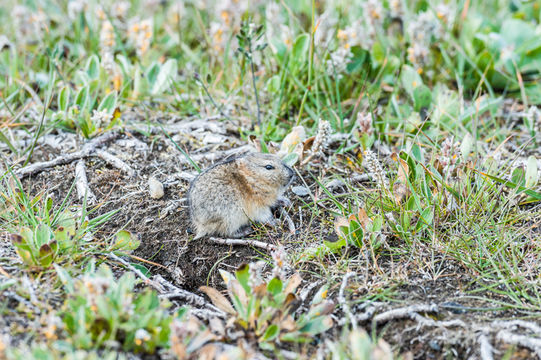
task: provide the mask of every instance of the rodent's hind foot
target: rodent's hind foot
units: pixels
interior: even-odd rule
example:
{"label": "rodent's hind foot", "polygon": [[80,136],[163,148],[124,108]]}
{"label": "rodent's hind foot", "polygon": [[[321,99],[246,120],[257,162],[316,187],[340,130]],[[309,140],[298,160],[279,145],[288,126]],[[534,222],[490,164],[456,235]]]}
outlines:
{"label": "rodent's hind foot", "polygon": [[235,238],[242,238],[254,233],[254,230],[251,225],[245,225],[233,233],[230,237]]}

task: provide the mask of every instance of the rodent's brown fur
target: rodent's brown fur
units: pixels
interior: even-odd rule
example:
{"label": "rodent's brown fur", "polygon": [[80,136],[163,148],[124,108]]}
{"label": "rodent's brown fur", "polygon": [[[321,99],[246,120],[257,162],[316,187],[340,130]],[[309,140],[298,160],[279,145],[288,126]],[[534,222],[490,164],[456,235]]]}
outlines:
{"label": "rodent's brown fur", "polygon": [[[241,229],[252,221],[264,223],[275,223],[270,209],[278,203],[282,195],[294,176],[293,170],[282,162],[278,156],[269,154],[255,153],[249,153],[216,164],[205,170],[194,179],[188,192],[190,218],[196,234],[196,238],[200,238],[206,235],[216,235],[233,237],[241,235]],[[269,165],[273,169],[266,169]]]}

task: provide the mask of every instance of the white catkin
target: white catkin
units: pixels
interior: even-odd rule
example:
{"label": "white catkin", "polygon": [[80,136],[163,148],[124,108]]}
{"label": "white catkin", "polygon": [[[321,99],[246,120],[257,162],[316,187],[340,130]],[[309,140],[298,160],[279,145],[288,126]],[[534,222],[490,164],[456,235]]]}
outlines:
{"label": "white catkin", "polygon": [[318,130],[312,147],[312,151],[314,154],[323,152],[327,147],[330,139],[331,131],[331,127],[329,122],[325,120],[319,119]]}
{"label": "white catkin", "polygon": [[381,164],[374,153],[370,150],[365,150],[364,154],[365,164],[369,171],[372,175],[375,182],[380,189],[388,189],[390,187],[386,172],[382,168]]}

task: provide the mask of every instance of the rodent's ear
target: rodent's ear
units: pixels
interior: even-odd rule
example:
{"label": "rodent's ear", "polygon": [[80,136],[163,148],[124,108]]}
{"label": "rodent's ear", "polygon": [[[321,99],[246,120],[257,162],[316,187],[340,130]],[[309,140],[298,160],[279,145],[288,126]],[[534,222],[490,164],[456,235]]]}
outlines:
{"label": "rodent's ear", "polygon": [[247,156],[241,156],[237,158],[236,161],[239,164],[246,164],[247,162]]}
{"label": "rodent's ear", "polygon": [[249,163],[246,157],[241,157],[236,160],[236,165],[237,167],[241,172],[246,171],[247,171]]}

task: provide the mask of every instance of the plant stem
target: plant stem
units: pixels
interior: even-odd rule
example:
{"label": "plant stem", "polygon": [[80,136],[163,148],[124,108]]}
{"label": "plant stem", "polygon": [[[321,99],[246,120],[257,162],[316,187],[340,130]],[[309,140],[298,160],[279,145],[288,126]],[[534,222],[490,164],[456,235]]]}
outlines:
{"label": "plant stem", "polygon": [[[52,101],[54,90],[54,84],[56,79],[55,72],[50,69],[49,72],[49,79],[53,78],[52,79],[49,85],[50,86],[49,90],[49,94],[48,98],[46,102],[43,106],[43,109],[38,127],[27,157],[22,167],[25,167],[29,162],[33,154],[35,147],[40,136],[43,128],[46,113]],[[51,62],[53,61],[50,57],[49,61]]]}
{"label": "plant stem", "polygon": [[312,5],[311,28],[310,40],[309,57],[308,81],[308,83],[303,97],[301,103],[298,116],[296,123],[296,127],[300,124],[301,118],[306,100],[311,86],[312,72],[313,68],[314,46],[315,24],[315,0],[312,0]]}
{"label": "plant stem", "polygon": [[198,74],[196,74],[195,79],[196,81],[200,83],[204,90],[206,94],[215,108],[217,109],[221,116],[231,121],[230,117],[225,114],[222,110],[217,104],[214,100],[208,89],[205,84],[202,80]]}
{"label": "plant stem", "polygon": [[261,128],[260,107],[258,93],[255,80],[255,72],[253,59],[251,45],[250,43],[250,53],[251,57],[250,61],[251,65],[252,81],[256,101],[257,111],[257,121],[260,131],[262,131]]}

